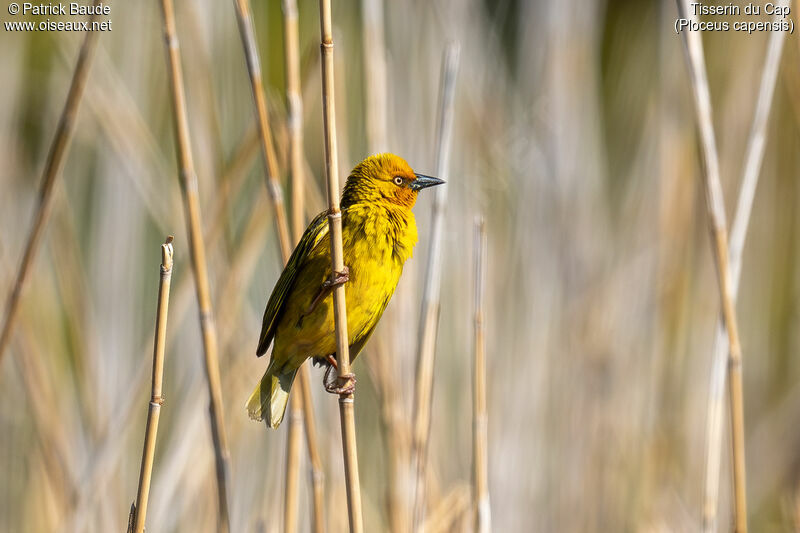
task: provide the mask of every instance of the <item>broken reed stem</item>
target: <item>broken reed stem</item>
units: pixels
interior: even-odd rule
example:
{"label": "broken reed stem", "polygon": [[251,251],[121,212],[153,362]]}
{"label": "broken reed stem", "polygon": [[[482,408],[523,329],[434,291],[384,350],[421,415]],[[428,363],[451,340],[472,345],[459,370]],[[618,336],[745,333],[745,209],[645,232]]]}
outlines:
{"label": "broken reed stem", "polygon": [[[770,37],[752,124],[745,154],[743,173],[737,206],[732,225],[729,252],[731,276],[731,296],[735,303],[737,296],[741,271],[742,255],[765,148],[767,125],[780,63],[785,36],[783,32],[773,32]],[[710,533],[717,531],[717,514],[721,465],[722,459],[723,403],[728,345],[724,323],[724,317],[720,316],[717,323],[713,352],[711,380],[707,412],[706,465],[703,516],[703,532]]]}
{"label": "broken reed stem", "polygon": [[[67,96],[45,164],[42,175],[37,208],[14,284],[6,302],[2,328],[0,335],[0,362],[10,341],[17,314],[20,298],[37,253],[42,236],[51,210],[53,186],[64,165],[64,160],[72,139],[79,108],[99,37],[101,32],[87,31],[80,49]],[[96,7],[102,0],[94,0]],[[97,16],[92,16],[90,20],[94,21]]]}
{"label": "broken reed stem", "polygon": [[253,25],[249,0],[234,0],[238,25],[246,60],[256,110],[259,135],[261,141],[265,167],[266,187],[274,210],[281,254],[285,261],[290,255],[292,250],[283,199],[282,189],[278,179],[278,165],[272,139],[265,97],[261,78],[262,74]]}
{"label": "broken reed stem", "polygon": [[[733,295],[729,259],[727,227],[722,189],[720,181],[718,157],[712,119],[710,96],[704,61],[701,37],[698,32],[684,30],[683,34],[701,143],[706,204],[714,254],[723,317],[729,343],[728,377],[732,440],[734,509],[735,513],[735,532],[746,533],[747,529],[743,396],[742,373],[742,355]],[[688,11],[684,0],[677,0],[679,16],[687,19]]]}
{"label": "broken reed stem", "polygon": [[[298,506],[296,502],[298,485],[301,437],[300,423],[306,426],[306,442],[310,461],[312,497],[312,532],[320,533],[324,532],[324,475],[320,455],[317,447],[316,426],[311,395],[308,363],[304,362],[299,369],[297,387],[299,392],[291,398],[290,424],[287,447],[286,495],[284,530],[289,533],[296,531],[296,515]],[[303,114],[300,66],[298,11],[296,0],[283,0],[282,6],[283,16],[287,111],[287,127],[289,138],[289,170],[291,182],[291,211],[293,240],[296,244],[301,239],[306,225],[304,213],[304,195]],[[288,255],[283,257],[284,264],[289,260]]]}
{"label": "broken reed stem", "polygon": [[168,236],[165,242],[161,247],[162,257],[156,319],[156,329],[153,354],[152,385],[145,435],[137,495],[135,503],[131,510],[134,533],[143,533],[145,524],[150,485],[161,406],[164,402],[162,391],[164,356],[166,341],[166,333],[173,260],[173,236]]}
{"label": "broken reed stem", "polygon": [[177,155],[192,266],[198,303],[204,354],[204,362],[209,392],[209,413],[212,438],[214,447],[219,518],[218,530],[224,533],[230,531],[228,492],[230,469],[230,457],[225,426],[218,356],[217,336],[214,323],[201,222],[197,178],[194,168],[188,124],[183,78],[180,64],[179,45],[175,24],[173,0],[161,0],[168,64],[168,72],[174,119]]}
{"label": "broken reed stem", "polygon": [[[320,0],[322,98],[323,104],[325,151],[325,162],[327,182],[332,269],[331,280],[335,279],[336,272],[343,272],[344,266],[342,240],[342,215],[340,209],[340,198],[335,113],[333,44],[330,0]],[[354,394],[341,394],[339,400],[349,524],[351,533],[363,533],[363,523],[359,475],[358,469],[354,412]],[[338,371],[340,377],[351,373],[348,338],[345,295],[345,285],[337,285],[333,290],[335,329],[337,351]]]}
{"label": "broken reed stem", "polygon": [[474,277],[474,336],[473,431],[473,493],[474,531],[478,533],[489,533],[491,529],[491,520],[488,484],[488,422],[486,392],[486,352],[484,319],[485,315],[484,304],[487,253],[485,225],[483,218],[479,217],[475,224],[474,255],[475,266]]}
{"label": "broken reed stem", "polygon": [[[422,303],[419,346],[416,370],[412,462],[415,489],[413,522],[415,531],[423,531],[425,520],[425,477],[432,402],[433,374],[439,313],[439,304],[442,261],[442,239],[447,185],[436,188],[431,223],[431,237]],[[459,54],[459,44],[453,43],[446,48],[442,60],[436,159],[437,177],[446,180],[448,176],[453,119],[455,83]]]}

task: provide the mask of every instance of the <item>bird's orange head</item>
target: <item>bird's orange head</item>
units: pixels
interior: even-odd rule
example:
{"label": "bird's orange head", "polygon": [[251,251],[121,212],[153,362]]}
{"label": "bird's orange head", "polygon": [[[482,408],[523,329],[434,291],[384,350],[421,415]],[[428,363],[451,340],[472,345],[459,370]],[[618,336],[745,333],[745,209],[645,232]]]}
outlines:
{"label": "bird's orange head", "polygon": [[444,183],[441,179],[415,173],[404,159],[391,153],[384,153],[371,156],[360,162],[351,172],[347,179],[341,201],[342,207],[348,207],[355,204],[388,204],[409,209],[413,207],[419,191],[425,188]]}

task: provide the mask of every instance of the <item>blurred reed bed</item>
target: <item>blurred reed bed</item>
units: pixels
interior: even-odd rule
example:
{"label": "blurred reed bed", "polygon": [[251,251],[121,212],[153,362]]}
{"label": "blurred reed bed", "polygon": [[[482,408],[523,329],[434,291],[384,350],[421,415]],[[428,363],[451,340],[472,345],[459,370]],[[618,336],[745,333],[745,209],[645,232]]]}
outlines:
{"label": "blurred reed bed", "polygon": [[[719,296],[708,240],[691,88],[679,37],[670,29],[677,12],[672,3],[457,1],[423,3],[366,1],[333,5],[340,177],[368,153],[389,148],[405,157],[418,172],[435,173],[436,119],[442,51],[452,40],[461,42],[447,206],[442,233],[442,282],[426,478],[426,531],[471,531],[473,310],[472,223],[477,212],[485,215],[488,247],[485,295],[488,485],[495,531],[571,531],[696,530],[703,525],[706,425]],[[20,301],[17,323],[0,371],[0,531],[108,531],[124,529],[138,479],[155,316],[151,250],[169,232],[177,241],[164,374],[169,406],[161,414],[147,520],[152,531],[216,531],[217,499],[214,451],[208,427],[208,396],[185,224],[182,220],[161,17],[157,3],[113,3],[114,31],[101,34],[63,170],[53,189],[51,216]],[[249,421],[242,407],[262,363],[252,356],[265,300],[280,270],[282,252],[274,233],[274,212],[257,159],[262,146],[234,5],[201,1],[175,5],[211,297],[219,334],[220,380],[230,455],[230,519],[232,531],[282,531],[286,437]],[[742,347],[749,524],[753,531],[784,531],[798,527],[799,391],[798,284],[800,56],[796,39],[787,36],[765,134],[764,158],[743,254],[737,309]],[[412,525],[414,478],[409,470],[420,306],[430,242],[432,200],[422,197],[416,209],[421,241],[377,333],[354,368],[359,380],[356,417],[365,531],[406,531]],[[0,47],[0,295],[10,293],[32,224],[44,163],[54,136],[82,40],[80,35],[2,32]],[[769,35],[703,34],[725,209],[732,221]],[[306,217],[325,208],[318,3],[298,1],[298,55],[302,113]],[[252,6],[265,98],[281,185],[288,190],[289,146],[281,5],[277,2]],[[312,369],[310,382],[325,486],[326,531],[348,529],[336,400],[320,392],[320,372]],[[298,531],[311,531],[309,467],[305,448],[300,455]],[[724,437],[717,530],[731,528],[730,463]]]}

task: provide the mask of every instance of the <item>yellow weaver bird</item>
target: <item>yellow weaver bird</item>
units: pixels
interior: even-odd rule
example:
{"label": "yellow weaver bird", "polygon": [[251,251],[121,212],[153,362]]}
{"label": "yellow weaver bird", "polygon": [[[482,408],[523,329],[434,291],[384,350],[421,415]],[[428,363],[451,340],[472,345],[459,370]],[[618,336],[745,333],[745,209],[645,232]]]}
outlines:
{"label": "yellow weaver bird", "polygon": [[352,374],[331,380],[327,377],[336,365],[333,308],[331,293],[334,286],[346,282],[347,325],[351,359],[355,359],[374,330],[396,288],[406,260],[411,257],[417,238],[416,221],[411,210],[421,189],[444,183],[440,179],[415,173],[405,160],[393,154],[386,153],[368,157],[354,168],[347,179],[341,199],[343,247],[345,270],[332,277],[327,211],[319,214],[310,224],[292,254],[273,290],[266,307],[257,352],[260,357],[274,340],[270,362],[264,375],[247,402],[248,415],[255,420],[266,420],[269,427],[276,428],[282,421],[293,381],[299,367],[310,357],[329,365],[325,380],[325,388],[332,393],[351,392],[356,382]]}

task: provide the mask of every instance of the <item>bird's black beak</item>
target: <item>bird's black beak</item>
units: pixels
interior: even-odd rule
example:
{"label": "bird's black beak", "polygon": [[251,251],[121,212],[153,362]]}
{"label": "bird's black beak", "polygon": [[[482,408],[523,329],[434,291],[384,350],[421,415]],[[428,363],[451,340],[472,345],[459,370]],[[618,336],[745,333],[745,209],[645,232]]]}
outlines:
{"label": "bird's black beak", "polygon": [[433,186],[439,185],[445,183],[445,181],[438,178],[420,174],[415,174],[416,179],[409,184],[409,186],[412,190],[417,191]]}

